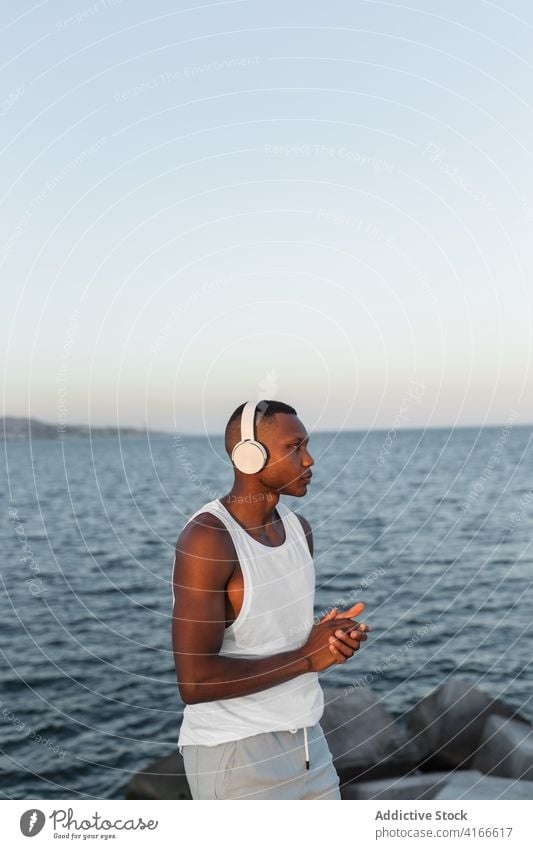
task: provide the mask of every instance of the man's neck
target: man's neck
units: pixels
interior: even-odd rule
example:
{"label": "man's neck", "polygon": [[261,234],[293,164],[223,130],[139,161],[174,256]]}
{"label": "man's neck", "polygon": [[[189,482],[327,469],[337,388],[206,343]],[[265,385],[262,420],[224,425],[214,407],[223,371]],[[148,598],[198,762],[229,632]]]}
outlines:
{"label": "man's neck", "polygon": [[237,517],[242,525],[258,532],[267,532],[271,527],[275,519],[274,512],[279,500],[279,494],[271,491],[251,491],[234,485],[229,493],[219,499],[229,512]]}

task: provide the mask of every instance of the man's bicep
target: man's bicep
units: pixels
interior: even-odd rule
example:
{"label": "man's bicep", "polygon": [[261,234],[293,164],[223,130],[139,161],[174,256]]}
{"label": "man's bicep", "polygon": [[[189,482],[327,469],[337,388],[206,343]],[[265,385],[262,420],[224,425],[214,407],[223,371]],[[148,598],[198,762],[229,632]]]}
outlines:
{"label": "man's bicep", "polygon": [[181,535],[177,545],[173,573],[174,602],[172,632],[174,654],[178,679],[182,693],[187,690],[187,684],[192,685],[202,678],[203,660],[218,653],[223,641],[225,625],[225,587],[233,566],[231,560],[227,559],[227,549],[214,529],[197,528]]}

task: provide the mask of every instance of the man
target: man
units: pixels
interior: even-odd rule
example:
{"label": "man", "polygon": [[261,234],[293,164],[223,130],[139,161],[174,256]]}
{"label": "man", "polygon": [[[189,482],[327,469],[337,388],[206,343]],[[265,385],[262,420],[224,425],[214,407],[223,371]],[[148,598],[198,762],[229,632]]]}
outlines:
{"label": "man", "polygon": [[[203,506],[189,520],[177,542],[173,574],[173,647],[180,694],[186,706],[178,741],[193,799],[340,799],[339,781],[320,723],[325,704],[317,673],[352,657],[370,628],[353,620],[364,608],[363,602],[340,614],[335,608],[313,626],[315,581],[312,531],[308,521],[279,502],[280,495],[304,496],[310,483],[314,461],[308,450],[309,437],[294,408],[278,401],[263,401],[239,406],[230,417],[225,432],[225,447],[234,464],[234,483],[228,494]],[[250,452],[259,454],[259,464],[250,464]],[[251,423],[251,433],[242,434]]]}

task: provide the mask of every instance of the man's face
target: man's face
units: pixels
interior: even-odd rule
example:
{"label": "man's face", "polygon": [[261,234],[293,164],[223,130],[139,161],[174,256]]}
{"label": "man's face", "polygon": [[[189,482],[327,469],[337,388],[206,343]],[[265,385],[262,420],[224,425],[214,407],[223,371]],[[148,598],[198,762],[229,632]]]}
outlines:
{"label": "man's face", "polygon": [[[267,447],[269,458],[267,464],[262,471],[258,473],[258,478],[262,484],[271,489],[280,493],[296,496],[302,496],[306,494],[309,481],[310,467],[315,463],[307,448],[309,439],[305,428],[297,416],[291,414],[277,413],[262,431],[259,424],[257,438]],[[307,480],[301,478],[307,474]]]}

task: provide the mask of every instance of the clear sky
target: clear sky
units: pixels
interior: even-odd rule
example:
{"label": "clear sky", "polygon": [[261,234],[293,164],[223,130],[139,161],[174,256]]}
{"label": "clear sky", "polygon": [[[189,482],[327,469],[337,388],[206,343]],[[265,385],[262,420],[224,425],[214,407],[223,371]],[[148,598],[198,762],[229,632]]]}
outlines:
{"label": "clear sky", "polygon": [[73,423],[141,425],[187,432],[221,432],[230,412],[245,399],[277,398],[295,406],[309,429],[388,428],[401,410],[404,426],[499,424],[517,412],[517,423],[532,422],[533,120],[533,8],[529,2],[469,0],[393,2],[257,0],[218,3],[124,0],[21,2],[2,9],[0,257],[3,307],[0,314],[5,413]]}

